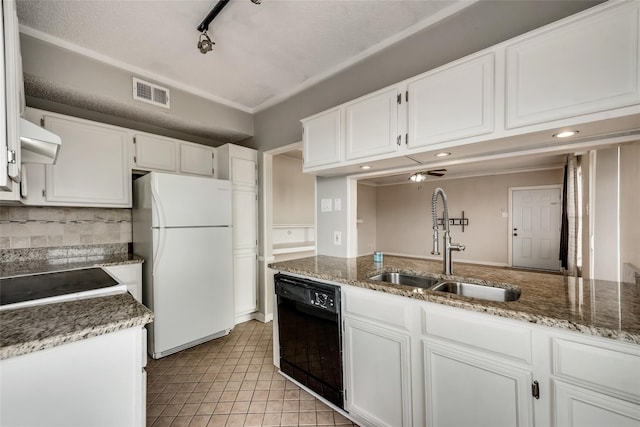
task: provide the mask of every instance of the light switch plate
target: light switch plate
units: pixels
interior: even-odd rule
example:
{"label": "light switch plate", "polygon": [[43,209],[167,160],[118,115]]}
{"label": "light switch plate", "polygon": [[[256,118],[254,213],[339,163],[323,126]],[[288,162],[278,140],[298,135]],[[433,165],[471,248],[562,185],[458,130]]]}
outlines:
{"label": "light switch plate", "polygon": [[334,236],[333,243],[336,245],[341,245],[342,243],[341,236],[341,232],[339,231],[334,231]]}
{"label": "light switch plate", "polygon": [[321,212],[331,212],[332,210],[332,199],[321,199]]}
{"label": "light switch plate", "polygon": [[341,211],[341,198],[335,198],[334,201],[334,210],[337,211]]}

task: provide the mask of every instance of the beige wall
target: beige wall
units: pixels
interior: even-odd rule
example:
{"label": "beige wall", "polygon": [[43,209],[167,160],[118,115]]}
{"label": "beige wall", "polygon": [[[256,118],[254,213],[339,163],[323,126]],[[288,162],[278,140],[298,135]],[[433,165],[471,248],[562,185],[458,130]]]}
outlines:
{"label": "beige wall", "polygon": [[640,141],[634,143],[625,145],[621,147],[620,165],[620,219],[621,241],[621,264],[630,263],[640,269],[640,154]]}
{"label": "beige wall", "polygon": [[377,211],[377,189],[373,186],[358,184],[357,189],[357,217],[358,255],[363,255],[372,253],[376,249]]}
{"label": "beige wall", "polygon": [[[466,250],[461,253],[454,253],[454,259],[503,264],[508,264],[508,217],[502,217],[502,210],[508,211],[508,188],[514,187],[555,184],[562,184],[563,174],[561,168],[545,171],[432,181],[420,184],[410,183],[377,188],[377,250],[389,253],[396,253],[422,257],[429,256],[432,248],[431,198],[434,190],[438,186],[444,189],[448,199],[449,212],[450,218],[459,218],[463,209],[470,222],[463,233],[460,226],[451,226],[452,242],[465,244]],[[442,213],[442,205],[440,201],[438,211]]]}
{"label": "beige wall", "polygon": [[315,176],[302,173],[302,160],[276,154],[273,158],[273,225],[309,225],[315,223]]}

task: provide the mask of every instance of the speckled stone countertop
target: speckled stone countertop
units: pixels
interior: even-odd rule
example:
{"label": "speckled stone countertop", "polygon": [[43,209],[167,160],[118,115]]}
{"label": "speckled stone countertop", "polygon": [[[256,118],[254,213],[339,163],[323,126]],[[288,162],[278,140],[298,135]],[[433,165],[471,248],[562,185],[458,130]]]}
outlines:
{"label": "speckled stone countertop", "polygon": [[[272,269],[335,282],[452,306],[547,326],[566,329],[632,343],[640,344],[640,286],[635,284],[567,277],[560,275],[459,263],[454,262],[453,275],[448,277],[442,274],[443,262],[385,255],[383,264],[375,264],[371,256],[346,259],[324,256],[316,256],[269,264]],[[494,302],[384,282],[367,280],[371,276],[385,271],[406,273],[458,280],[501,287],[518,287],[521,291],[521,297],[515,302]]]}
{"label": "speckled stone countertop", "polygon": [[51,259],[47,260],[40,260],[20,261],[0,263],[0,278],[32,274],[48,273],[60,271],[79,269],[94,267],[100,267],[120,265],[145,262],[143,258],[132,254],[114,254],[110,255],[101,255]]}
{"label": "speckled stone countertop", "polygon": [[108,333],[127,328],[145,325],[153,320],[153,313],[143,305],[139,303],[127,292],[119,294],[64,302],[40,305],[10,310],[0,311],[0,359],[5,359]]}

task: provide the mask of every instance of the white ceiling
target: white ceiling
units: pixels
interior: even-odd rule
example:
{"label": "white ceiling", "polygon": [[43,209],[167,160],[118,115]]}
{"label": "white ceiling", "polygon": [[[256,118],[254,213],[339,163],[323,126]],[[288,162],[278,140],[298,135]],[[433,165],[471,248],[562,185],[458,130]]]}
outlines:
{"label": "white ceiling", "polygon": [[127,0],[68,1],[64,0],[18,0],[18,14],[23,32],[72,48],[123,68],[138,71],[143,70],[145,76],[247,112],[255,112],[270,106],[405,37],[473,3],[468,0],[265,0],[259,6],[248,0],[232,0],[212,22],[209,33],[216,44],[212,52],[201,54],[196,46],[199,34],[196,28],[215,4],[216,0],[197,1],[185,0]]}

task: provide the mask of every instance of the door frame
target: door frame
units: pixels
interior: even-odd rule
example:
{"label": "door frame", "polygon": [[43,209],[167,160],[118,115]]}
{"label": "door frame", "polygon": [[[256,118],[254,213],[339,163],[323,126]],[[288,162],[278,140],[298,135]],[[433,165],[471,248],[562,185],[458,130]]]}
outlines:
{"label": "door frame", "polygon": [[509,187],[508,202],[508,266],[513,268],[513,256],[512,252],[513,248],[513,237],[512,233],[513,227],[512,221],[513,221],[513,191],[532,190],[553,189],[555,188],[560,189],[561,200],[562,202],[562,194],[563,184],[549,184],[547,185],[528,186],[518,187]]}
{"label": "door frame", "polygon": [[[268,268],[268,264],[274,261],[272,236],[273,220],[273,157],[294,150],[301,150],[303,146],[302,140],[299,142],[288,144],[263,152],[259,159],[261,162],[261,172],[259,182],[259,238],[261,243],[260,252],[258,259],[258,267],[259,293],[258,300],[265,302],[264,312],[259,314],[257,319],[264,322],[275,320],[274,316],[275,314],[274,305],[269,306],[266,299],[272,299],[274,295],[272,271]],[[277,343],[274,341],[274,357],[277,351]],[[314,221],[317,225],[317,216]],[[318,198],[314,196],[314,201]]]}

